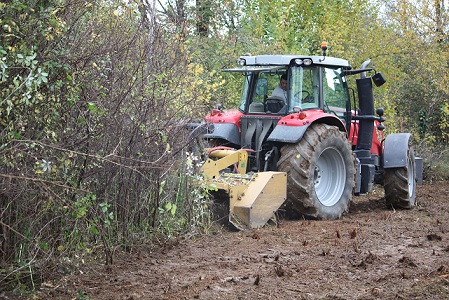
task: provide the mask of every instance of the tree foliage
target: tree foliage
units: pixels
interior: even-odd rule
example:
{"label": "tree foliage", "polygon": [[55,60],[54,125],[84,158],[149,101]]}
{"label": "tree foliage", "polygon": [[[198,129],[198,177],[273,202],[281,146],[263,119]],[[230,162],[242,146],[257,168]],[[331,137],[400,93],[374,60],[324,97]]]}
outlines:
{"label": "tree foliage", "polygon": [[444,1],[402,1],[397,3],[392,1],[384,8],[393,17],[385,21],[385,25],[390,31],[384,44],[386,49],[391,55],[386,57],[386,62],[394,79],[394,84],[390,84],[387,96],[389,101],[393,103],[393,107],[397,115],[395,128],[414,132],[417,139],[425,145],[434,146],[447,143],[448,132],[447,127],[448,119],[447,112],[448,84],[449,77],[447,73],[449,54],[447,35],[449,27],[447,11],[444,6]]}
{"label": "tree foliage", "polygon": [[[46,1],[42,2],[15,1],[9,5],[1,5],[2,18],[2,80],[0,170],[0,240],[1,246],[0,261],[11,264],[11,269],[0,270],[2,287],[12,281],[11,286],[23,281],[14,279],[24,264],[31,271],[39,264],[60,257],[71,257],[74,251],[89,252],[95,247],[103,248],[105,263],[112,263],[112,247],[123,244],[127,250],[156,236],[155,241],[189,230],[205,230],[207,225],[206,202],[201,190],[189,184],[193,179],[186,157],[188,133],[184,130],[185,124],[196,117],[202,104],[209,101],[211,90],[216,87],[200,80],[201,76],[208,78],[202,66],[190,60],[179,37],[168,35],[150,18],[151,8],[136,2]],[[39,273],[56,271],[48,266],[36,272],[32,278],[38,281]]]}

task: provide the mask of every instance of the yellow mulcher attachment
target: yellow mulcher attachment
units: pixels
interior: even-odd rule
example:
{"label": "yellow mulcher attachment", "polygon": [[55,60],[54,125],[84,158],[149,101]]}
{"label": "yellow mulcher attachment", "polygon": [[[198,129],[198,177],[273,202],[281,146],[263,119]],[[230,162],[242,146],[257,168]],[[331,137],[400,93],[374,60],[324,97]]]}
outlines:
{"label": "yellow mulcher attachment", "polygon": [[[286,199],[287,185],[287,176],[285,172],[276,172],[270,171],[251,174],[246,173],[248,154],[246,150],[210,149],[208,151],[209,157],[203,165],[202,170],[206,184],[215,186],[219,189],[224,190],[229,196],[229,222],[239,229],[256,228],[264,226],[274,215],[274,214]],[[230,166],[234,166],[235,173],[227,173],[222,171]]]}

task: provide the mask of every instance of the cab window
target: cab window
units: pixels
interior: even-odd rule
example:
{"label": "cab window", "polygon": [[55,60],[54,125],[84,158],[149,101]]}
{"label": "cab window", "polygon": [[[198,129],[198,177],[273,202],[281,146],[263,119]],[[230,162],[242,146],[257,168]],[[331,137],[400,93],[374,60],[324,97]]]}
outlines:
{"label": "cab window", "polygon": [[346,104],[348,99],[348,95],[347,91],[344,86],[345,77],[341,76],[341,69],[323,68],[323,93],[325,105],[325,109],[329,112],[333,113],[340,117],[343,117],[346,110]]}

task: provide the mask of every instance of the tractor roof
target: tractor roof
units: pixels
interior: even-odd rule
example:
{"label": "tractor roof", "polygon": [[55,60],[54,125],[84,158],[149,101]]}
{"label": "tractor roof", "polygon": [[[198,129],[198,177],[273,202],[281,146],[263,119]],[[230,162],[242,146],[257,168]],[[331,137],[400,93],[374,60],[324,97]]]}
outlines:
{"label": "tractor roof", "polygon": [[307,59],[311,59],[313,64],[316,65],[342,67],[346,69],[351,69],[351,66],[348,61],[343,59],[326,56],[317,56],[295,55],[264,55],[250,56],[246,55],[240,57],[239,60],[245,66],[288,66],[295,63],[294,61],[297,59],[303,60]]}

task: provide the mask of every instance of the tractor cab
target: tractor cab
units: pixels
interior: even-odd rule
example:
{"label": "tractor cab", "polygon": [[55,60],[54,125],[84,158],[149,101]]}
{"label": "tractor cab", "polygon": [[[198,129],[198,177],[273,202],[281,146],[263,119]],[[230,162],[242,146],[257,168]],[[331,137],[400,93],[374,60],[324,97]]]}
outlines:
{"label": "tractor cab", "polygon": [[285,116],[303,110],[314,110],[318,109],[335,114],[342,118],[348,108],[347,105],[349,96],[344,71],[351,68],[345,60],[328,57],[324,61],[322,57],[272,55],[274,56],[242,56],[239,61],[243,66],[239,68],[223,70],[227,72],[240,72],[243,76],[243,86],[238,109],[245,114],[264,114]]}

